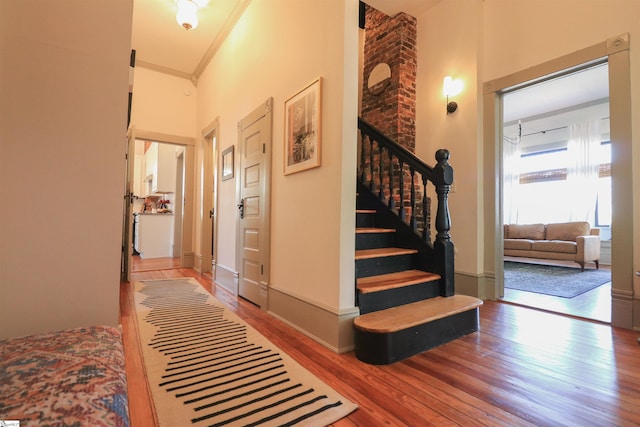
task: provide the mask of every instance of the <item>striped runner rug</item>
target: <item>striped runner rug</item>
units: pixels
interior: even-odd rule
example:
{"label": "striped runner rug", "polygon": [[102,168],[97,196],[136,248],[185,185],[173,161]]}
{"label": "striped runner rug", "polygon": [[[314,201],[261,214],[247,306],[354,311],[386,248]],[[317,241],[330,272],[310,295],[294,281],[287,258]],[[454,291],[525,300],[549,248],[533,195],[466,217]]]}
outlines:
{"label": "striped runner rug", "polygon": [[135,287],[136,313],[146,373],[160,426],[326,426],[349,414],[357,407],[316,377],[224,306],[193,279],[170,279],[136,282]]}

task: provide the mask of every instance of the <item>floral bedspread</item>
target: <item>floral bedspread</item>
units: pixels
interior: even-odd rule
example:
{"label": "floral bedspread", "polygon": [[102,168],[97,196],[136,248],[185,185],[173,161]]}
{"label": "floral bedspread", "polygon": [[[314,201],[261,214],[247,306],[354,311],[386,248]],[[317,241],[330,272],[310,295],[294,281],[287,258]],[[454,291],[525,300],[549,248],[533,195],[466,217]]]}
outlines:
{"label": "floral bedspread", "polygon": [[20,426],[45,426],[102,427],[110,426],[125,427],[129,425],[127,392],[123,346],[120,331],[112,326],[79,328],[0,341],[0,420],[20,420]]}

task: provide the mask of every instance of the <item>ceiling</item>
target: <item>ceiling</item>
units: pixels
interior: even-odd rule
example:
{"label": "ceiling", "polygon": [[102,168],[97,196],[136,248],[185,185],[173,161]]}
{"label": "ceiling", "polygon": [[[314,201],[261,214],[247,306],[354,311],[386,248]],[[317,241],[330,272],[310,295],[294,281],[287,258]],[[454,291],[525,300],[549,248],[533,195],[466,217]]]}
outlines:
{"label": "ceiling", "polygon": [[608,81],[608,67],[606,63],[526,87],[503,95],[504,122],[508,123],[517,120],[529,119],[581,105],[585,105],[598,101],[607,100],[609,96]]}
{"label": "ceiling", "polygon": [[[176,21],[176,0],[134,0],[132,35],[132,48],[136,50],[136,64],[196,81],[206,66],[246,8],[251,0],[210,0],[208,5],[199,10],[199,27],[188,31],[179,26]],[[594,70],[581,72],[571,78],[563,77],[514,92],[505,97],[505,122],[516,120],[600,99],[608,96],[608,78],[605,67],[600,67]],[[368,4],[391,16],[403,11],[417,17],[444,0],[367,0]]]}
{"label": "ceiling", "polygon": [[400,12],[404,12],[414,17],[418,17],[427,10],[437,4],[444,0],[368,0],[364,2],[390,16],[394,16]]}
{"label": "ceiling", "polygon": [[[136,50],[136,63],[139,65],[187,78],[198,78],[206,65],[243,12],[251,0],[210,0],[208,5],[198,11],[199,24],[197,28],[187,31],[178,25],[175,18],[177,8],[176,0],[134,0],[132,35],[132,48]],[[443,0],[368,0],[367,3],[391,16],[403,11],[416,16]]]}
{"label": "ceiling", "polygon": [[199,76],[206,65],[249,3],[249,0],[211,0],[208,5],[198,11],[199,27],[188,31],[178,25],[175,18],[177,9],[176,0],[134,0],[132,34],[132,49],[136,49],[136,64],[188,78]]}

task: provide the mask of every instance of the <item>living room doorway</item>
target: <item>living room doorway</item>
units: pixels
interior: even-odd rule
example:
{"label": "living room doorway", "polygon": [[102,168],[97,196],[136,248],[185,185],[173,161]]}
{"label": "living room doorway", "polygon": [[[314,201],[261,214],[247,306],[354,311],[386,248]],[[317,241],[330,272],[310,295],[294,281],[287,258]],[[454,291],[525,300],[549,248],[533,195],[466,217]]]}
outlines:
{"label": "living room doorway", "polygon": [[[611,319],[611,222],[612,214],[611,191],[611,151],[609,119],[608,65],[606,61],[558,77],[546,79],[503,94],[502,139],[502,196],[504,243],[503,261],[504,271],[504,301],[609,323]],[[570,226],[581,221],[584,229],[579,232]]]}
{"label": "living room doorway", "polygon": [[[514,73],[483,83],[483,148],[486,154],[484,161],[485,173],[484,187],[485,199],[484,208],[486,237],[484,247],[484,266],[487,273],[484,278],[482,290],[488,298],[502,300],[505,294],[504,279],[504,228],[502,198],[503,190],[503,141],[502,96],[511,92],[604,63],[608,63],[611,155],[611,216],[615,227],[611,229],[611,239],[615,243],[611,248],[611,326],[631,329],[634,324],[634,226],[633,151],[631,105],[631,81],[630,38],[627,32],[582,49]],[[547,206],[550,211],[555,206]]]}

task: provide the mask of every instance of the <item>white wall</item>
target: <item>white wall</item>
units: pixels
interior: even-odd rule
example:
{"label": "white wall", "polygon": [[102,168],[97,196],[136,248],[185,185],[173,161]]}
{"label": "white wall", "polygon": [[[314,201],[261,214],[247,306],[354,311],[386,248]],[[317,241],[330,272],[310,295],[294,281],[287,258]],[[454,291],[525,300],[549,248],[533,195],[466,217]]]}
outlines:
{"label": "white wall", "polygon": [[0,2],[0,158],[0,198],[3,202],[0,218],[0,338],[30,334],[80,326],[118,323],[119,286],[129,67],[132,8],[132,0],[97,1],[71,0],[48,1],[23,0]]}
{"label": "white wall", "polygon": [[[418,110],[417,128],[418,134],[418,152],[422,155],[428,154],[440,141],[457,146],[452,155],[457,191],[451,198],[452,214],[452,234],[457,247],[456,270],[479,276],[484,274],[483,252],[479,243],[485,239],[495,238],[491,233],[485,235],[484,224],[492,222],[479,222],[467,227],[465,219],[469,214],[482,216],[483,176],[478,174],[485,166],[484,154],[477,143],[482,133],[482,111],[473,112],[469,109],[482,107],[482,83],[520,71],[599,43],[628,31],[633,46],[636,39],[640,37],[640,2],[633,0],[518,0],[445,0],[419,17]],[[469,79],[470,85],[459,98],[460,110],[455,117],[445,117],[443,99],[438,96],[442,77],[446,74],[459,75]],[[640,50],[630,50],[632,110],[640,108]],[[640,219],[634,219],[634,270],[640,269]],[[640,185],[640,151],[633,151],[634,187]],[[632,133],[638,136],[640,120],[637,115],[633,116]],[[640,211],[640,200],[633,199],[634,212]],[[478,234],[472,231],[477,226]]]}
{"label": "white wall", "polygon": [[136,129],[178,136],[196,137],[196,125],[197,91],[192,82],[186,79],[158,72],[142,67],[135,67],[132,109],[132,121]]}
{"label": "white wall", "polygon": [[[451,152],[450,164],[454,167],[454,184],[449,200],[451,215],[451,237],[456,249],[455,267],[457,272],[474,274],[481,270],[482,189],[480,175],[481,171],[482,149],[481,133],[478,124],[481,120],[479,75],[478,62],[481,57],[482,17],[482,0],[445,0],[418,18],[418,57],[416,121],[416,154],[431,166],[436,164],[434,156],[437,149],[446,148]],[[458,104],[457,112],[446,115],[446,99],[442,93],[443,78],[449,75],[464,82],[463,92],[454,99]],[[432,213],[436,210],[436,198],[432,197]]]}
{"label": "white wall", "polygon": [[[357,97],[358,53],[357,1],[328,0],[309,2],[294,0],[253,0],[198,82],[198,129],[202,129],[216,117],[220,117],[219,150],[237,144],[237,122],[270,97],[274,98],[273,127],[271,257],[271,285],[289,294],[336,311],[354,305],[353,277]],[[318,168],[287,176],[283,175],[284,101],[319,76],[323,77],[322,140],[322,166]],[[235,269],[236,180],[220,181],[218,219],[219,264]]]}

